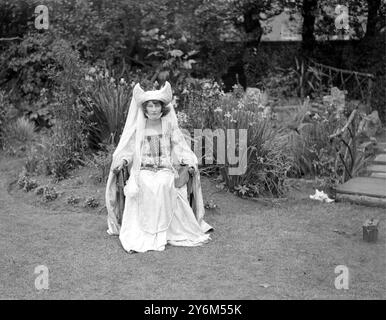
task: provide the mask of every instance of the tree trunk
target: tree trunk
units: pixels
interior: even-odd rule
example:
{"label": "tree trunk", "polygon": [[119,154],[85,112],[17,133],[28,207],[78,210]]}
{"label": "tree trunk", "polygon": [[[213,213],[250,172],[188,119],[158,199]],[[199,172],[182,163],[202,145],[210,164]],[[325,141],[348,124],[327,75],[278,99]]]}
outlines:
{"label": "tree trunk", "polygon": [[302,13],[303,18],[302,39],[302,45],[303,55],[307,55],[313,51],[315,43],[314,29],[315,19],[315,14],[318,4],[318,0],[303,0]]}
{"label": "tree trunk", "polygon": [[251,60],[253,56],[254,48],[258,48],[263,32],[263,30],[259,19],[258,12],[255,8],[251,8],[243,14],[244,18],[243,27],[246,34],[247,35],[246,40],[243,45],[242,56],[241,60],[242,62],[242,73],[238,74],[238,82],[245,88],[249,86],[254,86],[256,85],[252,79],[248,75],[248,64],[253,62]]}
{"label": "tree trunk", "polygon": [[367,0],[368,11],[366,28],[366,32],[364,38],[366,39],[370,39],[374,37],[376,35],[377,31],[376,27],[378,18],[378,12],[380,8],[381,2],[381,0]]}

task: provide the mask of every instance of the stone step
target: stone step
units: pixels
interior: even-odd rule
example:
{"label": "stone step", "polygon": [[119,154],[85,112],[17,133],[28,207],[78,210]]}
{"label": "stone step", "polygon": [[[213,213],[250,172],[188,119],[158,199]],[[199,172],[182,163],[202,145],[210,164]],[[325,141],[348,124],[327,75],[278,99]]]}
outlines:
{"label": "stone step", "polygon": [[386,179],[386,173],[384,172],[374,172],[370,174],[370,177],[379,178],[381,178]]}
{"label": "stone step", "polygon": [[381,153],[383,154],[378,154],[373,161],[373,164],[386,164],[386,153]]}
{"label": "stone step", "polygon": [[367,171],[374,172],[385,172],[386,174],[386,165],[371,164],[373,165],[369,165],[366,169]]}
{"label": "stone step", "polygon": [[386,208],[386,198],[382,198],[366,196],[353,194],[336,194],[335,200],[338,202],[349,202],[366,206],[372,206]]}
{"label": "stone step", "polygon": [[382,198],[386,199],[386,179],[375,178],[369,177],[356,177],[349,180],[343,184],[336,186],[336,194],[343,194],[360,195],[364,196]]}
{"label": "stone step", "polygon": [[386,153],[386,143],[380,143],[378,142],[375,147],[376,152],[381,153]]}

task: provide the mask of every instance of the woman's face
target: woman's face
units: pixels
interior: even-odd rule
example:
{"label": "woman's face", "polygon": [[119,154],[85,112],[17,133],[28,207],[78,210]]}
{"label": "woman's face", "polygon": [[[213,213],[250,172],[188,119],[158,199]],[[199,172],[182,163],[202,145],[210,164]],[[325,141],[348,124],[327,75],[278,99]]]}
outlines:
{"label": "woman's face", "polygon": [[154,120],[161,118],[162,114],[162,106],[160,101],[156,100],[149,100],[151,101],[147,101],[143,104],[145,113],[149,119]]}

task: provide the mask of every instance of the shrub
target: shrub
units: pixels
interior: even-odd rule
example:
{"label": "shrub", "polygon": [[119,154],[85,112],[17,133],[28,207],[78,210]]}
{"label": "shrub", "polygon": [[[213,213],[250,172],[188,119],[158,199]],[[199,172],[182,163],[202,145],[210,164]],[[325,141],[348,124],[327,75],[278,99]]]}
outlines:
{"label": "shrub", "polygon": [[79,197],[71,196],[67,198],[67,203],[73,205],[78,204],[80,202],[80,198]]}
{"label": "shrub", "polygon": [[36,127],[35,127],[34,123],[23,117],[12,121],[4,125],[3,130],[2,136],[3,140],[3,148],[8,154],[19,156],[24,155],[25,152],[30,145],[33,144],[37,136],[35,132]]}
{"label": "shrub", "polygon": [[42,201],[45,202],[53,201],[53,200],[57,199],[58,195],[55,188],[50,186],[42,186],[38,188],[37,188],[35,192],[36,195],[41,195],[42,197]]}
{"label": "shrub", "polygon": [[[254,96],[244,95],[243,89],[239,86],[235,86],[231,94],[224,95],[218,85],[212,82],[202,82],[199,87],[192,90],[188,93],[185,101],[184,110],[192,121],[193,128],[224,129],[222,130],[233,129],[247,129],[247,168],[245,173],[237,176],[229,175],[229,166],[227,155],[225,165],[219,164],[215,165],[222,175],[225,184],[231,191],[235,191],[238,195],[254,196],[266,194],[277,196],[284,194],[286,188],[284,182],[290,166],[290,159],[284,150],[286,141],[283,133],[274,127],[267,108],[263,105],[267,99],[266,95],[260,93]],[[212,151],[215,159],[218,157],[214,149],[205,152]],[[240,151],[240,146],[236,145],[236,152]],[[213,147],[205,145],[205,149]]]}
{"label": "shrub", "polygon": [[313,117],[309,117],[310,111],[298,109],[295,118],[304,118],[301,114],[305,112],[307,119],[297,123],[297,128],[290,128],[287,132],[287,143],[286,148],[292,158],[291,175],[299,177],[305,175],[320,176],[328,171],[331,173],[331,167],[329,170],[324,166],[330,166],[335,160],[335,152],[329,140],[329,135],[334,133],[338,126],[339,120],[334,118],[333,114],[320,113],[316,113]]}
{"label": "shrub", "polygon": [[183,128],[184,128],[193,132],[193,129],[212,128],[215,114],[214,110],[220,107],[220,97],[224,95],[221,86],[216,82],[210,79],[200,79],[188,83],[181,94],[180,104],[182,108],[178,111],[186,113],[186,119],[184,115]]}
{"label": "shrub", "polygon": [[94,208],[98,207],[100,205],[98,200],[97,200],[93,197],[89,197],[85,202],[85,206],[89,207]]}
{"label": "shrub", "polygon": [[8,105],[6,99],[5,93],[2,91],[0,91],[0,148],[4,147],[3,146],[4,140],[4,136],[5,132],[4,129],[6,121],[6,112]]}
{"label": "shrub", "polygon": [[35,131],[36,129],[34,123],[27,119],[23,117],[22,118],[18,118],[16,121],[12,121],[9,125],[5,125],[5,131],[6,139],[10,142],[16,142],[23,143],[25,144],[33,141],[36,137]]}
{"label": "shrub", "polygon": [[282,196],[286,191],[285,181],[290,167],[290,158],[285,151],[285,146],[286,142],[285,135],[281,132],[273,127],[270,119],[261,119],[254,117],[250,114],[246,114],[245,117],[253,121],[248,128],[247,151],[247,170],[242,176],[226,176],[226,170],[222,171],[227,184],[234,187],[238,194],[252,196],[260,196],[266,194],[277,196]]}
{"label": "shrub", "polygon": [[94,153],[86,159],[86,164],[90,165],[90,166],[95,168],[98,172],[98,181],[101,183],[106,183],[109,173],[112,160],[112,155],[116,147],[112,144],[105,145],[101,144],[101,150],[100,150],[95,153]]}
{"label": "shrub", "polygon": [[49,139],[50,145],[49,145],[47,161],[50,169],[55,178],[59,180],[67,178],[69,176],[70,170],[74,169],[78,165],[83,164],[83,156],[85,148],[86,139],[81,129],[84,125],[83,121],[79,119],[73,121],[69,120],[79,112],[73,107],[69,107],[74,110],[69,112],[65,115],[68,115],[70,119],[65,119],[57,121],[53,129],[53,134]]}
{"label": "shrub", "polygon": [[93,67],[86,77],[89,82],[89,91],[84,94],[82,101],[86,106],[86,111],[88,114],[88,121],[92,124],[90,129],[92,137],[96,140],[96,144],[111,142],[117,144],[124,127],[127,113],[129,108],[132,92],[132,87],[127,84],[123,78],[117,84],[115,79],[108,77],[108,70],[101,70]]}
{"label": "shrub", "polygon": [[38,187],[36,180],[30,178],[28,174],[24,171],[19,175],[19,177],[17,183],[17,184],[21,190],[22,189],[26,192],[28,192]]}

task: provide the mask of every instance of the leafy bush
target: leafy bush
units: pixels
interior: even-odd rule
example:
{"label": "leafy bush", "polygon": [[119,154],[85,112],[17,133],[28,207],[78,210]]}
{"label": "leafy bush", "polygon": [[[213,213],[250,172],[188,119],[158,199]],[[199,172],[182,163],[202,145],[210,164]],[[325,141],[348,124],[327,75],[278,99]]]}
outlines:
{"label": "leafy bush", "polygon": [[51,171],[58,180],[68,177],[69,171],[78,165],[82,164],[83,155],[86,148],[88,127],[84,120],[86,112],[79,96],[86,86],[84,78],[86,67],[80,59],[78,52],[72,49],[69,43],[63,40],[57,40],[54,45],[54,57],[58,64],[50,69],[50,77],[54,82],[57,89],[54,93],[53,97],[55,118],[51,133],[46,142],[47,155],[46,159]]}
{"label": "leafy bush", "polygon": [[93,197],[88,197],[90,198],[87,198],[85,202],[85,206],[92,208],[95,208],[99,206],[100,204],[98,200]]}
{"label": "leafy bush", "polygon": [[36,128],[34,123],[23,117],[12,121],[4,125],[3,128],[2,138],[3,142],[3,149],[9,154],[18,156],[23,155],[29,145],[35,142],[37,136],[35,132]]}
{"label": "leafy bush", "polygon": [[35,194],[37,195],[41,195],[42,197],[42,201],[45,202],[53,201],[53,200],[57,199],[58,195],[58,194],[55,188],[51,186],[40,186],[35,190]]}
{"label": "leafy bush", "polygon": [[55,188],[53,187],[47,187],[49,186],[45,187],[43,191],[42,198],[44,202],[47,202],[55,200],[58,196],[58,193],[57,193]]}
{"label": "leafy bush", "polygon": [[22,41],[14,43],[0,55],[0,59],[3,81],[8,84],[5,88],[10,92],[13,92],[11,96],[11,102],[18,106],[18,108],[24,111],[36,111],[39,106],[35,106],[35,102],[39,99],[42,87],[51,87],[51,82],[47,73],[47,67],[56,63],[53,57],[52,47],[53,39],[52,35],[48,33],[39,33],[35,31],[26,34]]}
{"label": "leafy bush", "polygon": [[[240,86],[236,86],[231,94],[224,95],[219,86],[212,82],[202,81],[199,87],[188,92],[184,102],[184,110],[192,124],[187,128],[191,130],[195,128],[204,129],[221,129],[225,130],[230,129],[247,129],[247,165],[246,172],[241,175],[229,175],[229,169],[230,165],[226,156],[226,163],[214,165],[220,172],[226,186],[231,190],[242,196],[259,196],[267,194],[278,196],[283,195],[286,188],[284,183],[290,166],[290,159],[285,151],[286,136],[274,127],[266,108],[262,103],[266,103],[267,97],[261,93],[255,96],[244,95],[244,91]],[[206,150],[212,153],[216,160],[217,155],[215,150]],[[236,145],[236,152],[240,152],[240,146]],[[205,149],[213,147],[205,145]],[[240,158],[243,155],[239,153]]]}
{"label": "leafy bush", "polygon": [[36,137],[35,131],[36,129],[35,125],[29,120],[23,117],[19,118],[15,121],[14,121],[7,125],[5,125],[5,129],[6,135],[7,140],[14,142],[27,143],[33,141]]}
{"label": "leafy bush", "polygon": [[86,106],[86,110],[90,124],[90,133],[96,143],[94,144],[111,142],[117,144],[124,127],[127,113],[129,108],[132,92],[132,86],[129,86],[123,78],[117,83],[113,77],[109,77],[107,70],[101,70],[97,68],[91,68],[86,78],[89,83],[89,90],[84,95],[82,101]]}
{"label": "leafy bush", "polygon": [[318,108],[311,108],[308,102],[298,108],[289,121],[284,125],[288,127],[287,134],[287,141],[286,148],[288,153],[291,154],[292,162],[290,175],[299,177],[304,175],[317,176],[328,176],[334,173],[335,150],[328,137],[335,132],[337,128],[343,125],[345,120],[344,118],[337,117],[336,109],[335,105],[324,106],[318,103]]}
{"label": "leafy bush", "polygon": [[[299,107],[291,123],[287,124],[288,132],[288,142],[286,145],[287,152],[291,155],[292,161],[290,175],[298,177],[302,176],[317,177],[325,181],[325,186],[329,188],[340,182],[345,182],[343,178],[344,168],[344,164],[338,159],[337,148],[341,152],[347,153],[345,145],[336,141],[330,141],[329,137],[342,128],[346,123],[350,114],[355,106],[350,103],[344,104],[333,95],[323,97],[323,103],[314,103],[314,107]],[[358,150],[353,150],[354,161],[351,165],[351,158],[347,158],[349,167],[353,166],[352,175],[356,176],[365,165],[372,155]],[[362,115],[358,110],[359,116],[354,122],[354,132],[357,132],[359,121]],[[347,143],[349,139],[347,130],[344,135]]]}
{"label": "leafy bush", "polygon": [[98,179],[100,183],[106,183],[109,173],[112,159],[112,155],[115,149],[115,147],[112,143],[108,145],[101,145],[101,150],[98,151],[87,158],[86,163],[90,166],[95,168],[98,172]]}
{"label": "leafy bush", "polygon": [[6,112],[8,105],[6,100],[5,93],[2,91],[0,91],[0,148],[2,148],[3,147],[5,130],[4,129],[6,121]]}
{"label": "leafy bush", "polygon": [[162,81],[167,80],[173,83],[174,91],[177,92],[181,92],[185,83],[188,81],[192,80],[191,75],[193,67],[196,62],[193,58],[199,51],[194,49],[195,46],[193,42],[188,42],[182,38],[177,40],[176,38],[161,33],[158,27],[147,31],[142,31],[142,38],[141,36],[142,45],[151,52],[146,57],[156,57],[158,64],[156,73],[158,74],[157,78]]}
{"label": "leafy bush", "polygon": [[67,198],[67,203],[73,205],[75,205],[79,203],[80,202],[80,198],[79,197],[71,196]]}
{"label": "leafy bush", "polygon": [[180,114],[180,116],[184,117],[183,126],[184,128],[193,132],[194,129],[212,128],[215,114],[214,110],[220,107],[220,97],[224,95],[223,91],[218,83],[210,79],[201,79],[187,83],[185,89],[182,91],[180,101],[181,109],[176,112],[184,112],[184,115]]}
{"label": "leafy bush", "polygon": [[36,180],[30,178],[30,177],[27,173],[23,171],[19,176],[17,183],[18,186],[26,192],[28,192],[38,187]]}
{"label": "leafy bush", "polygon": [[385,108],[386,94],[385,90],[386,84],[386,75],[381,75],[376,78],[374,87],[371,101],[371,105],[373,110],[377,110],[379,114],[379,116],[383,124],[386,124],[386,106]]}

